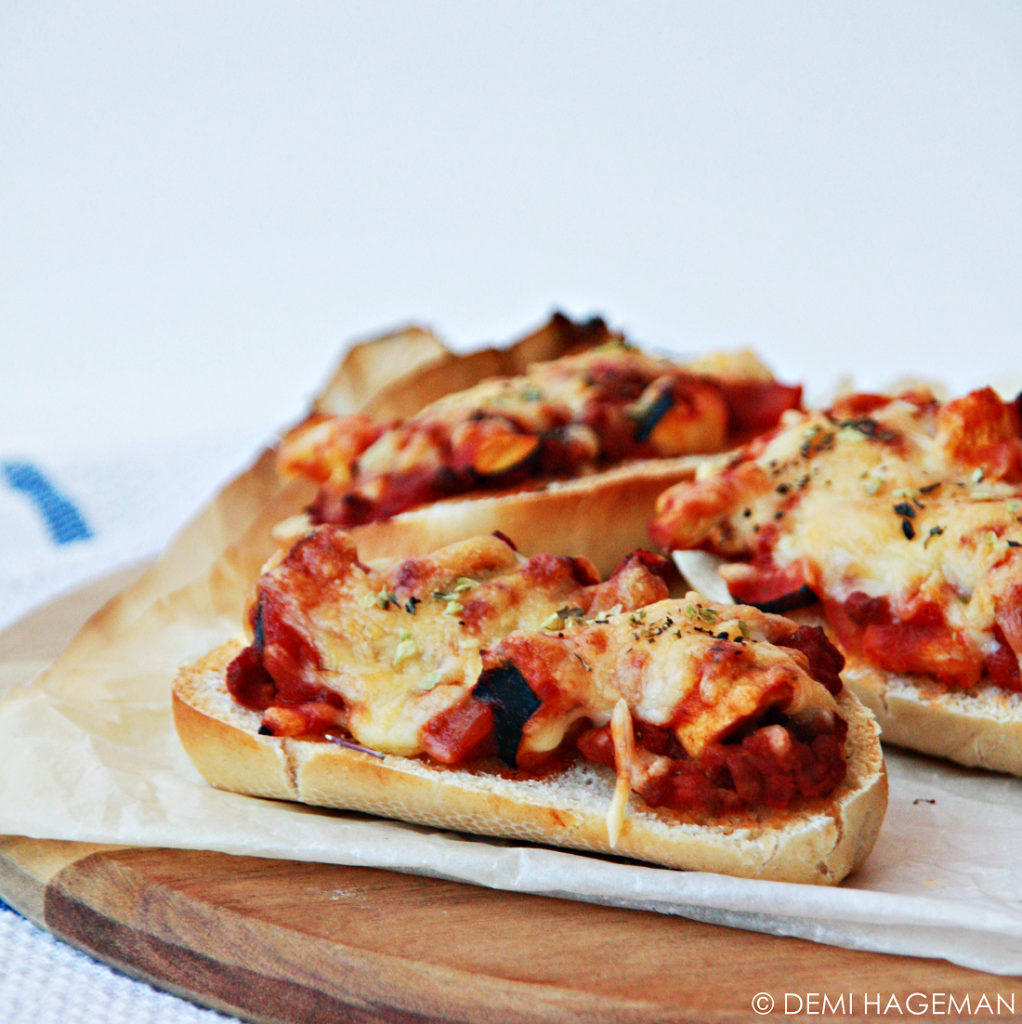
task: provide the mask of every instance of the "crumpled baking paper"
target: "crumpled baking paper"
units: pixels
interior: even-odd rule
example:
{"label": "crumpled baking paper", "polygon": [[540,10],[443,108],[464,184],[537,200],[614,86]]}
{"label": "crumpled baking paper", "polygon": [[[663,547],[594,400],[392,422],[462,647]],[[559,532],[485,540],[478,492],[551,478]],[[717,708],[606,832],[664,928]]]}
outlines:
{"label": "crumpled baking paper", "polygon": [[[889,749],[890,807],[877,844],[864,868],[838,888],[823,888],[670,870],[498,840],[474,838],[367,817],[224,793],[205,785],[178,743],[171,719],[170,687],[175,671],[238,632],[245,599],[263,561],[274,550],[269,528],[310,500],[305,484],[282,484],[273,472],[272,453],[265,453],[254,466],[226,488],[143,577],[97,613],[53,665],[30,682],[14,682],[0,704],[0,832],[49,839],[193,849],[393,869],[515,891],[677,914],[702,921],[807,939],[850,948],[945,959],[961,965],[1000,974],[1022,974],[1022,884],[1018,846],[1022,833],[1022,780],[958,767]],[[355,408],[390,382],[377,366],[377,379],[334,400],[342,408]],[[429,338],[416,338],[418,358],[425,365],[447,357]],[[0,677],[17,681],[17,664]]]}

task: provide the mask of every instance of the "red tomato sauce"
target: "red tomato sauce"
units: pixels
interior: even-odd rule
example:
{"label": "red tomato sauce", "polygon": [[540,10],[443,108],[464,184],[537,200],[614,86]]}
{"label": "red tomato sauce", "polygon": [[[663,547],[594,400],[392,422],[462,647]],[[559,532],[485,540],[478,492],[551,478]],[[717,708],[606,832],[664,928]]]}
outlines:
{"label": "red tomato sauce", "polygon": [[860,654],[879,668],[896,673],[930,675],[949,687],[968,688],[979,682],[984,670],[984,659],[965,636],[947,624],[941,607],[934,603],[921,603],[913,610],[910,618],[902,618],[894,614],[886,597],[873,598],[862,592],[854,592],[843,602],[825,602],[827,618],[834,627],[845,650]]}
{"label": "red tomato sauce", "polygon": [[[698,759],[684,759],[672,733],[636,722],[636,745],[671,759],[669,769],[638,790],[650,807],[666,806],[681,811],[693,811],[711,814],[732,813],[760,806],[781,810],[801,799],[824,797],[842,783],[847,769],[842,743],[848,727],[841,719],[835,719],[835,731],[798,738],[789,728],[786,749],[778,754],[766,733],[759,729],[737,743],[710,743]],[[609,725],[582,734],[578,741],[579,750],[589,759],[614,768],[616,760]],[[655,731],[664,734],[659,740],[654,735]]]}

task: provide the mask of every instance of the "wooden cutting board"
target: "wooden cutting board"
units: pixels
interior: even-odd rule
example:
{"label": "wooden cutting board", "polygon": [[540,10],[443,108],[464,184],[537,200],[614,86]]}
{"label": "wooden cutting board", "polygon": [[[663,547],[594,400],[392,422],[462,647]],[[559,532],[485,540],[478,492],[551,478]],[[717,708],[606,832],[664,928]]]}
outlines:
{"label": "wooden cutting board", "polygon": [[[1022,1014],[1022,979],[981,974],[940,961],[871,954],[711,926],[668,916],[502,892],[377,870],[268,860],[192,851],[155,850],[0,837],[0,896],[39,926],[117,969],[204,1005],[254,1021],[410,1024],[425,1021],[491,1024],[514,1022],[691,1022],[905,1018],[948,1021],[948,994],[974,1007],[985,994],[995,1011],[1011,1003]],[[50,605],[0,636],[0,681],[17,681],[60,650],[85,616],[131,579],[130,571]],[[773,1011],[757,1014],[752,1002],[758,994],[761,1010],[773,1002]]]}
{"label": "wooden cutting board", "polygon": [[[774,998],[776,1019],[833,1019],[819,1013],[821,997],[853,996],[852,1017],[866,1018],[864,996],[897,997],[904,1009],[912,993],[953,993],[959,1004],[968,992],[974,1006],[984,992],[996,1007],[996,993],[1022,1007],[1022,979],[997,978],[934,961],[869,954],[705,925],[672,917],[495,891],[376,870],[281,862],[200,852],[108,848],[7,838],[0,842],[0,887],[5,899],[52,933],[116,968],[207,1006],[257,1021],[451,1022],[731,1022],[756,1020],[752,998],[763,991]],[[787,1018],[782,1013],[786,994],[818,993],[814,1013]],[[922,1014],[916,1020],[949,1019]]]}

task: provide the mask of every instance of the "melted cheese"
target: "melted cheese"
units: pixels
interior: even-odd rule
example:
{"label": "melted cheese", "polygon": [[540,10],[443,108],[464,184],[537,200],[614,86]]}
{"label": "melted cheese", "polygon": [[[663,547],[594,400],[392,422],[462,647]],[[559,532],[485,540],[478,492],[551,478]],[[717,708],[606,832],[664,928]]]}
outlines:
{"label": "melted cheese", "polygon": [[[380,751],[411,756],[422,752],[421,728],[436,715],[463,700],[481,672],[481,649],[518,629],[535,630],[560,620],[559,611],[578,622],[625,605],[635,607],[666,595],[664,583],[637,559],[605,583],[585,585],[577,577],[599,580],[595,570],[585,561],[545,555],[526,560],[497,537],[482,537],[454,544],[429,556],[363,567],[347,534],[334,527],[320,527],[260,579],[260,601],[275,608],[315,652],[319,667],[304,665],[302,682],[331,691],[343,699],[346,726],[358,743]],[[272,663],[276,655],[269,640],[264,659]]]}
{"label": "melted cheese", "polygon": [[605,583],[585,561],[546,555],[525,560],[497,537],[474,538],[419,558],[366,566],[359,563],[351,537],[336,527],[318,527],[262,577],[258,589],[266,667],[301,661],[280,637],[297,636],[309,654],[296,669],[303,685],[334,692],[343,701],[343,723],[357,743],[382,752],[413,756],[424,752],[422,730],[436,715],[463,703],[483,670],[510,661],[517,666],[542,704],[524,725],[519,751],[539,755],[559,747],[572,723],[583,717],[598,726],[607,723],[620,700],[642,721],[672,730],[691,757],[770,706],[792,716],[833,713],[837,707],[829,692],[809,675],[806,655],[775,644],[796,630],[789,621],[742,606],[713,606],[691,593],[683,600],[666,600],[666,585],[639,557],[631,558]]}
{"label": "melted cheese", "polygon": [[611,721],[612,737],[618,776],[610,806],[606,817],[609,844],[612,849],[616,847],[623,828],[625,811],[632,788],[632,767],[635,761],[635,749],[632,717],[626,701],[620,697],[615,706]]}
{"label": "melted cheese", "polygon": [[[672,730],[691,758],[699,757],[705,747],[771,706],[792,717],[837,711],[832,695],[809,675],[806,656],[773,642],[789,637],[795,627],[785,620],[744,606],[717,606],[690,592],[685,599],[655,602],[636,612],[621,612],[573,630],[539,634],[513,633],[485,655],[484,665],[509,661],[518,666],[544,704],[524,726],[520,751],[541,753],[559,747],[570,724],[581,716],[600,726],[610,721],[618,701],[624,700],[637,719]],[[544,673],[552,675],[556,694],[546,698]]]}

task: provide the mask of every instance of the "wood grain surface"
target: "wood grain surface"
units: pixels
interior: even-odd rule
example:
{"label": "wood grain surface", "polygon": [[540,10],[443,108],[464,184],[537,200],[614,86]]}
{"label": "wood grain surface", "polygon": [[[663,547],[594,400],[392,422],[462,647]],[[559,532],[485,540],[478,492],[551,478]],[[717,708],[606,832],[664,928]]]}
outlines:
{"label": "wood grain surface", "polygon": [[[656,914],[501,892],[378,870],[278,861],[205,852],[141,849],[0,836],[0,896],[39,926],[117,969],[199,1003],[249,1020],[293,1023],[318,1021],[401,1024],[424,1021],[482,1023],[736,1022],[760,1020],[949,1019],[947,993],[974,1006],[983,994],[997,1011],[999,995],[1022,1014],[1022,979],[999,978],[932,960],[871,954],[712,926]],[[77,625],[127,580],[110,579],[55,603],[0,635],[0,681],[18,683],[66,644]],[[774,998],[774,1011],[757,1015],[751,1002],[759,992]],[[868,1011],[865,996],[886,1006],[894,996],[902,1013]],[[801,1013],[784,1014],[786,992],[801,1000]],[[833,1003],[845,996],[837,1012],[823,1011],[823,994]],[[981,1012],[983,1019],[1012,1019],[1013,1015]],[[914,992],[914,1007],[928,1006],[921,1014],[906,1009]]]}
{"label": "wood grain surface", "polygon": [[[911,993],[970,995],[974,1005],[983,993],[996,1005],[996,994],[1022,1008],[1022,979],[997,978],[936,961],[864,953],[710,926],[672,917],[496,891],[370,869],[271,861],[203,852],[133,849],[8,838],[0,840],[0,886],[6,899],[55,935],[128,974],[220,1010],[258,1021],[447,1022],[704,1022],[756,1020],[751,998],[762,991],[774,997],[778,1019],[866,1019],[864,995],[896,996],[903,1009]],[[853,994],[852,1015],[810,1013],[784,1018],[784,993]],[[943,1019],[946,1015],[919,1014],[917,1020]]]}

